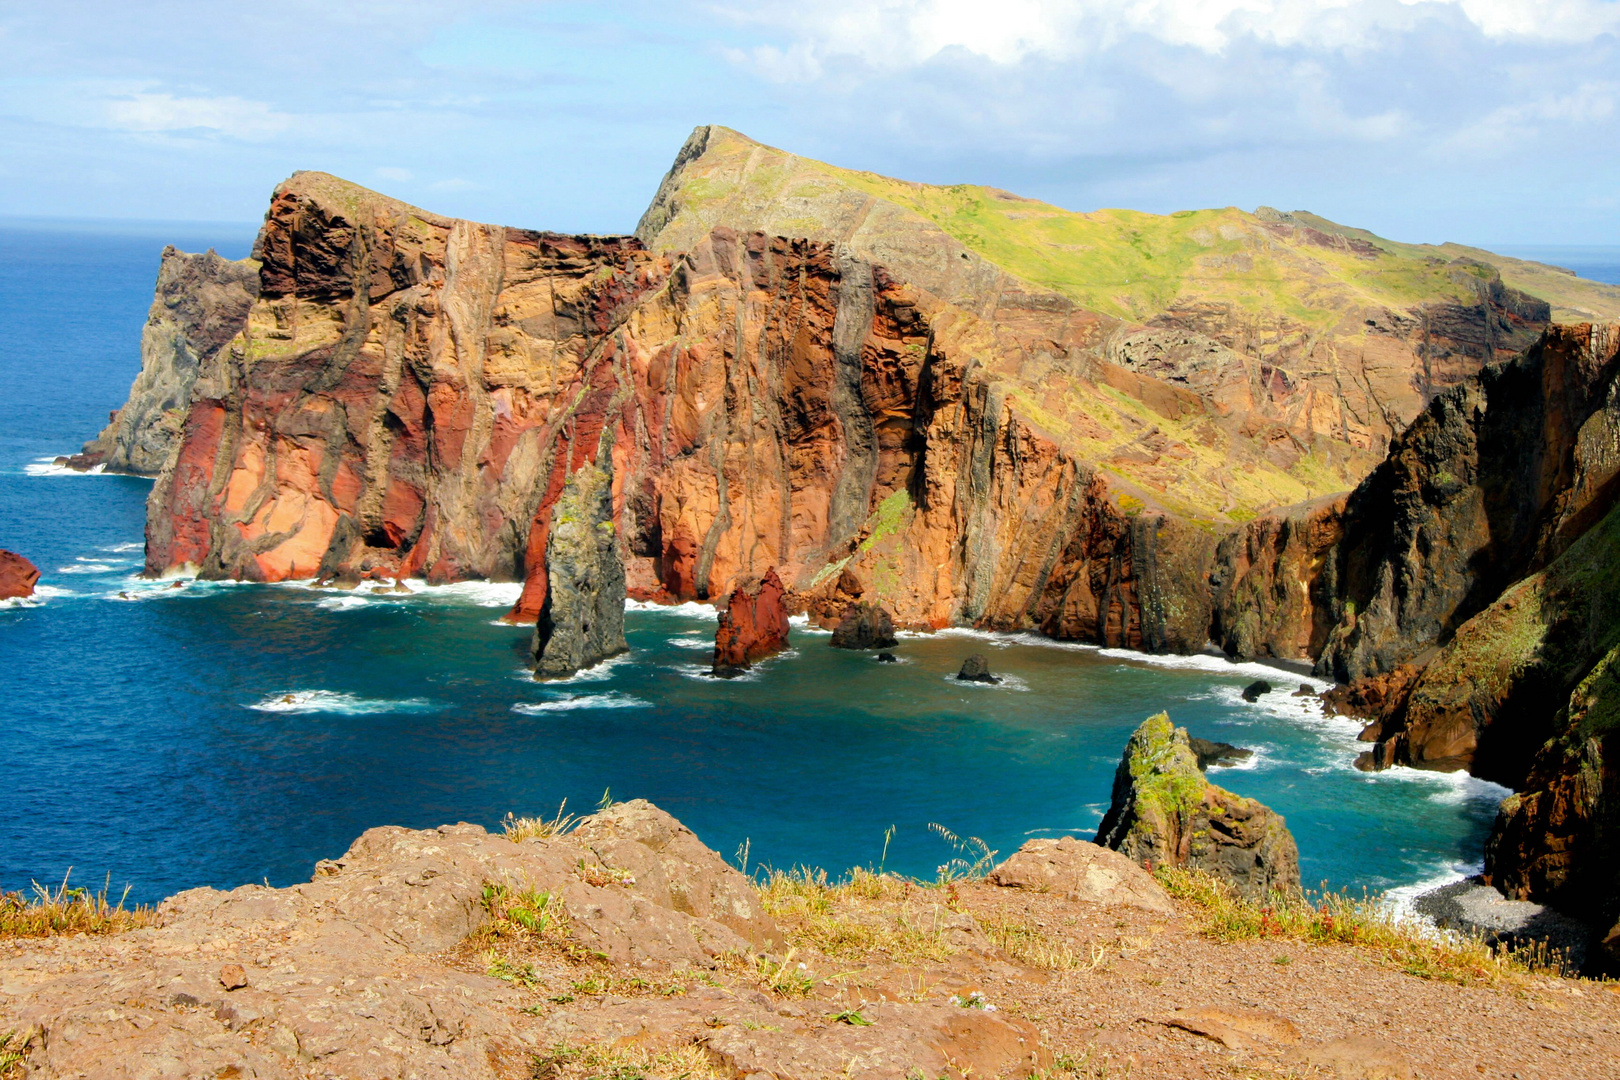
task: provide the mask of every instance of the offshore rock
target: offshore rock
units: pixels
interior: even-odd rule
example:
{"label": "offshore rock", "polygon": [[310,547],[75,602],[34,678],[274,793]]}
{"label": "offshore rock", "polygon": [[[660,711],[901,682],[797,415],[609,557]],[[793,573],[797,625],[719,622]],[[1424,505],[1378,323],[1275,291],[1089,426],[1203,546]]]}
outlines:
{"label": "offshore rock", "polygon": [[981,654],[973,654],[964,661],[956,677],[960,681],[972,681],[995,684],[1001,681],[991,673],[987,659]]}
{"label": "offshore rock", "polygon": [[1283,818],[1262,804],[1207,783],[1185,729],[1175,727],[1164,712],[1145,720],[1130,738],[1116,773],[1110,806],[1098,830],[1096,841],[1149,868],[1162,865],[1185,866],[1210,872],[1228,882],[1242,896],[1261,900],[1271,892],[1299,889],[1298,848]]}
{"label": "offshore rock", "polygon": [[861,602],[850,606],[833,631],[830,643],[832,647],[859,650],[890,648],[897,644],[892,617],[887,610],[877,605]]}
{"label": "offshore rock", "polygon": [[1197,737],[1189,737],[1188,742],[1197,759],[1198,767],[1203,771],[1212,766],[1220,766],[1229,767],[1252,757],[1254,752],[1249,749],[1239,747],[1223,742],[1209,740]]}
{"label": "offshore rock", "polygon": [[66,463],[81,470],[99,464],[108,472],[158,476],[178,443],[198,374],[213,364],[221,350],[240,332],[259,293],[259,264],[255,259],[225,260],[211,249],[201,254],[184,253],[170,246],[163,249],[154,297],[141,337],[141,367],[124,406],[114,414],[106,429]]}
{"label": "offshore rock", "polygon": [[[586,463],[570,476],[554,509],[547,550],[548,586],[531,645],[537,679],[564,677],[628,650],[624,632],[625,576],[612,515],[612,469]],[[611,443],[604,443],[604,460],[611,462]]]}
{"label": "offshore rock", "polygon": [[1274,690],[1272,684],[1262,679],[1253,682],[1244,688],[1241,696],[1245,702],[1254,703],[1262,696]]}
{"label": "offshore rock", "polygon": [[763,578],[751,586],[739,585],[731,594],[725,607],[721,610],[716,634],[712,673],[720,677],[732,677],[750,668],[754,662],[781,651],[788,645],[789,626],[783,586],[773,566],[767,570]]}
{"label": "offshore rock", "polygon": [[21,555],[0,549],[0,601],[14,599],[24,599],[33,595],[40,573],[31,561]]}

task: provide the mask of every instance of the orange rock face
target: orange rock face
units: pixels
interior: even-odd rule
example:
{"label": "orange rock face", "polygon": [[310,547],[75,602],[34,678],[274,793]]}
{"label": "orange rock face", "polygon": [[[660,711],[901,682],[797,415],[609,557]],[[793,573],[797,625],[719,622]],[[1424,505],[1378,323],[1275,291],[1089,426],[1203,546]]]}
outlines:
{"label": "orange rock face", "polygon": [[26,598],[32,595],[41,572],[26,558],[10,551],[0,550],[0,600]]}
{"label": "orange rock face", "polygon": [[747,669],[755,662],[782,650],[788,644],[789,626],[783,586],[773,567],[767,570],[763,578],[752,586],[740,585],[733,590],[724,609],[720,613],[716,635],[713,667],[714,673],[723,675]]}

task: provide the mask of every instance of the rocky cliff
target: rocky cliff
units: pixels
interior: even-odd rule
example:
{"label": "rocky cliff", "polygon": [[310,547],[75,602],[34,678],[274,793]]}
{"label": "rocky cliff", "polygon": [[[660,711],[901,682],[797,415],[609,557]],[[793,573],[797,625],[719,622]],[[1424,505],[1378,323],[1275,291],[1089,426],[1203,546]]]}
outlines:
{"label": "rocky cliff", "polygon": [[162,470],[180,434],[199,372],[212,366],[219,352],[240,332],[259,290],[259,264],[254,260],[229,261],[210,250],[201,254],[184,253],[170,246],[163,249],[153,302],[141,338],[141,368],[124,406],[113,415],[107,427],[69,462],[78,469],[101,465],[105,471],[155,476]]}
{"label": "rocky cliff", "polygon": [[1230,883],[1239,895],[1263,901],[1273,891],[1293,892],[1299,889],[1298,848],[1283,818],[1259,803],[1208,783],[1184,728],[1176,728],[1165,713],[1145,719],[1129,740],[1116,773],[1110,806],[1098,829],[1095,842],[1119,852],[1136,863],[1149,866],[1185,866],[1208,872]]}

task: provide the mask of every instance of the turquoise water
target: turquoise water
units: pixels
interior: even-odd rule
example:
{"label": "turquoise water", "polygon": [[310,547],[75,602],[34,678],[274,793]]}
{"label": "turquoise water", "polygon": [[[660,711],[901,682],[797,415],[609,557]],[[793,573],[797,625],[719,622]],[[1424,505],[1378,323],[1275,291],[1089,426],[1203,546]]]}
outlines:
{"label": "turquoise water", "polygon": [[[1284,812],[1299,842],[1306,882],[1383,889],[1442,879],[1476,864],[1501,789],[1457,775],[1354,772],[1355,725],[1322,718],[1313,702],[1278,693],[1246,705],[1239,690],[1264,669],[1207,658],[1155,659],[1018,637],[952,633],[904,637],[898,666],[828,648],[827,635],[796,626],[791,650],[736,682],[703,679],[714,616],[698,606],[628,612],[629,655],[564,684],[535,685],[522,667],[527,631],[498,623],[517,586],[475,583],[384,596],[287,586],[193,584],[177,589],[138,580],[146,480],[61,473],[47,459],[77,447],[121,401],[138,364],[138,337],[163,241],[243,255],[250,236],[105,235],[0,230],[0,547],[28,554],[43,570],[42,602],[0,611],[0,889],[58,877],[131,884],[133,897],[149,901],[190,886],[306,880],[316,859],[338,855],[365,827],[467,820],[495,827],[502,815],[589,809],[603,794],[653,799],[729,857],[746,843],[750,864],[845,866],[877,862],[892,824],[888,868],[928,876],[953,853],[927,826],[935,822],[1007,854],[1030,836],[1090,835],[1101,817],[1123,741],[1144,716],[1165,708],[1193,733],[1258,749],[1247,768],[1213,771],[1217,782]],[[959,684],[950,676],[976,650],[1009,679],[1000,687]],[[1290,690],[1300,679],[1271,671],[1271,681]]]}

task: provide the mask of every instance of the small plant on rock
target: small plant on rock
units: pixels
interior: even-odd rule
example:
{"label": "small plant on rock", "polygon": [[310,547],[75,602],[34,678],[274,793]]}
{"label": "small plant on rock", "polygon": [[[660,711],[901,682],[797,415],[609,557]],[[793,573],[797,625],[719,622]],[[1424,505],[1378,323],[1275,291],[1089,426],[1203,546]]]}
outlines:
{"label": "small plant on rock", "polygon": [[517,818],[509,811],[502,822],[505,836],[515,843],[533,839],[544,839],[564,835],[575,827],[579,820],[575,815],[565,814],[566,798],[560,804],[557,814],[551,819],[533,817]]}
{"label": "small plant on rock", "polygon": [[34,882],[32,898],[16,891],[0,894],[0,939],[15,937],[43,937],[79,933],[100,935],[117,933],[156,924],[156,915],[152,909],[140,906],[125,908],[128,889],[116,904],[109,903],[106,888],[92,894],[88,889],[68,886],[68,876],[64,876],[63,882],[53,891]]}

